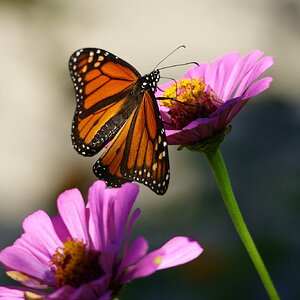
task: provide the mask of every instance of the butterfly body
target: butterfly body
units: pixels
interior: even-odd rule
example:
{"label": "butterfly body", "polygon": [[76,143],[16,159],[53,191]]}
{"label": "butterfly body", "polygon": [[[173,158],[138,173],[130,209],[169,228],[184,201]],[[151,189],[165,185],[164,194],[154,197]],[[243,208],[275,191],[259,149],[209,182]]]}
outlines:
{"label": "butterfly body", "polygon": [[95,48],[86,48],[76,51],[70,58],[69,67],[76,94],[77,105],[72,126],[72,142],[77,152],[85,156],[92,156],[103,150],[93,168],[95,175],[99,178],[105,180],[110,186],[121,186],[124,182],[137,181],[149,186],[156,194],[163,194],[167,189],[169,181],[169,164],[166,138],[160,114],[154,93],[160,77],[159,69],[143,76],[132,66],[118,57],[104,50]]}

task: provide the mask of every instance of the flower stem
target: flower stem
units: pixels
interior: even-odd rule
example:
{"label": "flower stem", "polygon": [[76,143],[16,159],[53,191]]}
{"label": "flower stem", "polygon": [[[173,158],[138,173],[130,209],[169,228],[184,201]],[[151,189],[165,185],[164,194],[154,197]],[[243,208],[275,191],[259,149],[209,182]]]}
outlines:
{"label": "flower stem", "polygon": [[275,300],[279,300],[280,298],[274,286],[266,268],[257,249],[255,245],[244,221],[233,193],[227,170],[221,153],[218,148],[210,151],[205,151],[205,154],[216,179],[216,181],[225,204],[234,225],[249,255],[257,271],[266,290],[268,294],[270,299]]}

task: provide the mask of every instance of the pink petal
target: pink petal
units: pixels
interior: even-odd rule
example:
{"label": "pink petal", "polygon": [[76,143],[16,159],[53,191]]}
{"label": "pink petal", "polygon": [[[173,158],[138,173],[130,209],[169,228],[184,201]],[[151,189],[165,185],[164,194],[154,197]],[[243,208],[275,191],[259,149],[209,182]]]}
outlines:
{"label": "pink petal", "polygon": [[82,196],[78,189],[73,189],[63,192],[58,198],[57,203],[59,212],[61,217],[65,224],[73,239],[79,240],[89,245],[89,240],[87,228],[86,210]]}
{"label": "pink petal", "polygon": [[164,123],[164,128],[167,129],[172,129],[172,126],[168,124],[172,123],[171,122],[171,119],[169,113],[169,108],[166,107],[162,105],[160,101],[157,101],[159,107],[159,111],[161,116]]}
{"label": "pink petal", "polygon": [[181,77],[186,79],[191,78],[189,79],[198,78],[198,79],[203,78],[204,80],[204,77],[209,66],[208,63],[202,63],[198,66],[196,66],[189,69],[189,70]]}
{"label": "pink petal", "polygon": [[231,52],[229,53],[224,55],[214,60],[209,66],[203,78],[204,78],[204,83],[208,85],[215,91],[219,98],[223,99],[222,94],[227,83],[231,73],[234,66],[239,57],[239,53],[237,52]]}
{"label": "pink petal", "polygon": [[130,248],[126,255],[123,255],[122,263],[120,268],[122,269],[127,267],[135,263],[144,256],[147,252],[149,247],[148,244],[147,240],[144,237],[140,236],[138,237],[136,237]]}
{"label": "pink petal", "polygon": [[122,281],[124,283],[133,279],[148,276],[155,272],[158,269],[159,265],[157,262],[164,254],[164,250],[163,249],[159,249],[150,253],[145,256],[136,264],[132,266],[124,277]]}
{"label": "pink petal", "polygon": [[35,295],[46,296],[43,294],[35,292],[37,291],[32,291],[28,289],[20,287],[0,287],[0,299],[5,300],[27,299],[26,293],[27,295],[28,291],[29,293],[33,293]]}
{"label": "pink petal", "polygon": [[69,298],[76,289],[76,288],[66,285],[65,285],[54,292],[47,297],[47,299],[64,300]]}
{"label": "pink petal", "polygon": [[37,279],[38,279],[43,283],[50,285],[50,286],[55,284],[54,274],[50,271],[50,267],[42,264],[28,251],[24,249],[17,246],[12,246],[4,249],[0,254],[0,260],[7,270],[15,270]]}
{"label": "pink petal", "polygon": [[14,246],[19,246],[17,247],[23,248],[30,252],[34,256],[38,259],[41,264],[48,265],[50,260],[52,257],[47,248],[42,244],[38,241],[35,239],[35,235],[31,235],[31,233],[24,233],[20,238],[15,241]]}
{"label": "pink petal", "polygon": [[199,118],[193,121],[187,126],[181,130],[166,130],[167,140],[169,145],[179,145],[190,144],[204,140],[212,136],[216,129],[218,125],[218,118],[216,117],[214,118]]}
{"label": "pink petal", "polygon": [[257,62],[245,76],[244,76],[239,85],[236,89],[232,96],[234,97],[239,96],[244,94],[244,93],[255,80],[261,75],[269,68],[273,65],[273,58],[269,56],[268,57],[264,57]]}
{"label": "pink petal", "polygon": [[225,102],[222,106],[218,108],[218,110],[211,114],[210,118],[214,118],[217,120],[216,124],[215,131],[219,131],[220,129],[224,129],[231,121],[236,114],[241,110],[248,101],[250,99],[244,99],[240,97],[232,99],[231,99]]}
{"label": "pink petal", "polygon": [[111,242],[115,247],[115,251],[118,252],[121,246],[126,226],[129,216],[131,210],[139,192],[139,188],[137,184],[129,183],[125,183],[122,187],[116,190],[117,192],[115,196],[116,199],[114,203],[114,222],[112,230],[113,232],[111,236],[112,237]]}
{"label": "pink petal", "polygon": [[24,289],[20,290],[16,288],[12,288],[2,287],[0,285],[0,299],[7,300],[24,299]]}
{"label": "pink petal", "polygon": [[104,252],[108,252],[113,251],[116,255],[119,252],[123,239],[125,229],[129,214],[138,194],[138,187],[136,184],[126,183],[122,187],[117,189],[113,188],[109,189],[105,189],[104,183],[100,181],[96,181],[90,189],[89,193],[90,223],[89,222],[91,236],[99,236],[100,238],[94,240],[95,247],[99,247]]}
{"label": "pink petal", "polygon": [[134,225],[137,220],[141,214],[141,210],[140,209],[136,209],[132,215],[128,225],[128,227],[125,238],[123,252],[123,256],[126,256],[128,248],[129,242]]}
{"label": "pink petal", "polygon": [[[229,53],[224,55],[216,59],[215,62],[216,65],[219,64],[221,70],[217,71],[219,74],[219,78],[218,80],[214,82],[214,86],[213,89],[222,100],[223,98],[223,92],[225,91],[227,83],[235,64],[238,60],[240,56],[238,52],[231,52]],[[208,86],[210,85],[209,83]]]}
{"label": "pink petal", "polygon": [[[225,87],[222,94],[218,95],[223,101],[225,101],[231,98],[234,98],[233,94],[236,89],[241,82],[241,81],[248,72],[250,72],[253,67],[258,60],[262,57],[264,53],[258,50],[254,50],[239,59],[234,66],[228,79]],[[239,96],[241,95],[236,95]]]}
{"label": "pink petal", "polygon": [[180,236],[172,239],[165,244],[161,249],[164,253],[161,264],[158,267],[159,270],[172,267],[186,263],[196,258],[201,254],[203,250],[197,241],[192,238],[186,237],[180,237]]}
{"label": "pink petal", "polygon": [[240,97],[233,99],[229,100],[222,105],[218,110],[213,113],[207,118],[199,118],[193,121],[181,130],[166,130],[167,140],[169,145],[181,145],[190,144],[205,140],[213,136],[217,132],[225,128],[230,122],[233,117],[241,110],[243,106],[247,103],[248,99],[243,99]]}
{"label": "pink petal", "polygon": [[102,251],[104,250],[106,243],[107,230],[105,217],[103,211],[103,203],[108,195],[105,194],[105,190],[106,186],[104,181],[97,181],[89,188],[88,199],[88,206],[90,215],[89,222],[89,229],[91,240],[92,240],[94,249]]}
{"label": "pink petal", "polygon": [[[65,298],[61,299],[78,300],[86,299],[91,300],[98,300],[105,295],[110,295],[110,293],[108,290],[109,285],[110,281],[109,282],[110,277],[106,276],[104,276],[100,278],[85,284],[83,284],[79,287],[75,289],[73,289],[72,293]],[[58,298],[53,298],[56,299]]]}
{"label": "pink petal", "polygon": [[59,238],[63,243],[69,238],[71,238],[71,235],[68,230],[60,215],[56,215],[58,216],[51,217],[51,220],[53,224],[53,226]]}
{"label": "pink petal", "polygon": [[52,222],[49,216],[43,211],[37,211],[31,215],[26,218],[23,223],[23,227],[26,234],[23,238],[27,238],[28,242],[32,244],[38,251],[42,251],[45,255],[46,254],[50,259],[55,252],[57,248],[62,246],[62,242],[58,237],[55,230]]}
{"label": "pink petal", "polygon": [[[31,288],[38,289],[48,289],[49,287],[39,280],[37,279],[35,279],[23,273],[17,271],[11,270],[13,271],[7,271],[6,274],[7,276],[16,281],[17,281],[23,285],[24,285]],[[55,285],[54,275],[53,278],[53,285]]]}
{"label": "pink petal", "polygon": [[247,98],[253,97],[257,95],[267,89],[270,85],[273,80],[271,77],[265,77],[255,82],[249,87],[244,96]]}
{"label": "pink petal", "polygon": [[109,291],[107,292],[102,296],[97,300],[110,300],[112,295],[112,291]]}

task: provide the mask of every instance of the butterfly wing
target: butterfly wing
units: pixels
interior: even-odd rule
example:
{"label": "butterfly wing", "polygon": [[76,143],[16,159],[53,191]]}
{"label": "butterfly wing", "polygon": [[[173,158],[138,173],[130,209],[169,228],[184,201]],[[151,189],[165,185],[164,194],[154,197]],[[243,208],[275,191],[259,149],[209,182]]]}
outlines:
{"label": "butterfly wing", "polygon": [[132,113],[126,122],[112,141],[110,145],[102,154],[100,158],[95,164],[93,169],[96,176],[101,179],[105,180],[108,184],[116,187],[120,186],[125,182],[134,180],[142,183],[150,187],[156,194],[164,194],[168,187],[170,174],[169,169],[169,164],[168,151],[165,133],[155,97],[151,90],[137,93],[139,106],[135,107]]}
{"label": "butterfly wing", "polygon": [[[111,141],[107,148],[103,151],[99,159],[94,166],[94,172],[97,177],[104,180],[111,186],[120,186],[125,182],[136,180],[145,184],[158,194],[165,194],[169,181],[169,162],[166,138],[153,90],[157,82],[143,81],[147,76],[142,77],[131,65],[110,53],[104,50],[93,48],[86,48],[76,51],[70,58],[69,67],[76,93],[77,105],[72,127],[72,140],[75,148],[81,155],[91,156],[97,153]],[[144,88],[148,83],[151,87]]]}
{"label": "butterfly wing", "polygon": [[110,53],[104,50],[95,48],[86,48],[76,51],[71,57],[69,63],[69,67],[76,94],[77,105],[72,126],[72,141],[75,149],[81,154],[85,156],[92,156],[99,152],[115,135],[132,113],[138,103],[133,99],[129,100],[128,96],[132,88],[136,82],[141,76],[138,71],[125,61]]}

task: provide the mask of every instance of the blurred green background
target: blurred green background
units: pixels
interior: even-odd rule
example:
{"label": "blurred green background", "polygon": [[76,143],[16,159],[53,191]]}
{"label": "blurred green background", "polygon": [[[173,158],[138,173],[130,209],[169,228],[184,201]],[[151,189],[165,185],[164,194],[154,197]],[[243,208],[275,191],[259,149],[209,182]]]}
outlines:
{"label": "blurred green background", "polygon": [[[41,209],[56,215],[56,197],[65,189],[79,187],[85,196],[95,178],[91,168],[96,158],[82,158],[72,148],[70,136],[71,122],[75,106],[75,97],[67,66],[69,56],[80,47],[99,47],[116,54],[135,66],[142,73],[148,72],[164,57],[181,43],[188,47],[171,56],[165,64],[193,61],[209,61],[228,51],[237,50],[243,54],[257,48],[274,57],[275,66],[267,73],[275,79],[270,89],[248,103],[232,123],[232,131],[221,146],[241,210],[282,299],[300,299],[299,276],[300,141],[299,56],[300,2],[295,0],[213,1],[140,1],[136,0],[118,1],[0,0],[1,71],[0,76],[0,122],[2,138],[0,154],[0,243],[1,249],[11,244],[22,232],[21,225],[24,218],[35,210]],[[124,299],[192,299],[267,299],[264,289],[232,225],[206,161],[200,154],[170,148],[171,180],[168,193],[162,198],[142,186],[137,205],[144,210],[134,232],[145,236],[153,249],[160,246],[174,235],[193,235],[198,239],[205,251],[197,260],[183,266],[159,272],[150,277],[134,281],[124,289]],[[186,69],[177,68],[164,71],[163,76],[179,77]],[[12,284],[1,269],[0,285]]]}

